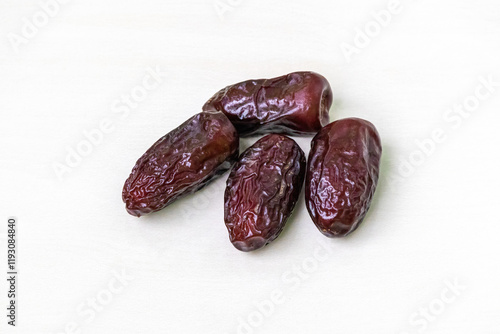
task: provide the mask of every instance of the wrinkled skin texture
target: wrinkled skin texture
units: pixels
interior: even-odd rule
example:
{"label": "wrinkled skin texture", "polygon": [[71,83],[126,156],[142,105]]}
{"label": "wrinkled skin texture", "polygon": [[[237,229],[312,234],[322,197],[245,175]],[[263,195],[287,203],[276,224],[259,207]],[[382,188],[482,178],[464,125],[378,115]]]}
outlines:
{"label": "wrinkled skin texture", "polygon": [[312,140],[307,169],[305,196],[307,208],[314,223],[321,232],[328,237],[341,237],[350,234],[361,224],[369,208],[378,180],[380,160],[382,151],[380,138],[376,129],[370,122],[355,118],[347,118],[332,123],[324,127]]}
{"label": "wrinkled skin texture", "polygon": [[241,136],[246,136],[270,133],[280,133],[292,135],[311,135],[316,133],[329,122],[329,112],[333,99],[333,93],[327,80],[322,76],[313,72],[295,72],[287,75],[271,79],[249,80],[229,86],[219,91],[204,105],[203,110],[215,110],[224,112],[234,125]]}
{"label": "wrinkled skin texture", "polygon": [[224,211],[225,223],[229,233],[230,240],[237,249],[243,251],[251,251],[262,247],[276,239],[283,229],[297,201],[304,181],[306,164],[304,153],[294,140],[282,135],[272,134],[259,140],[242,154],[239,161],[235,164],[229,176],[225,193]]}
{"label": "wrinkled skin texture", "polygon": [[196,115],[157,141],[137,162],[123,188],[122,197],[128,212],[132,215],[139,216],[160,210],[180,197],[199,190],[215,177],[227,171],[238,157],[239,139],[237,132],[225,115],[219,112],[203,112]]}

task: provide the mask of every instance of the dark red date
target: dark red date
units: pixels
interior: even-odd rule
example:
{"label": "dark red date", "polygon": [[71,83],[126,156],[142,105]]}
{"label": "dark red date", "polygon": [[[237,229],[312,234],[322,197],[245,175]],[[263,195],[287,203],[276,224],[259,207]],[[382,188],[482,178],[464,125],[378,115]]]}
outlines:
{"label": "dark red date", "polygon": [[262,138],[244,152],[231,171],[227,183],[224,200],[224,211],[225,223],[229,233],[230,240],[237,249],[243,251],[251,251],[262,247],[277,238],[283,229],[298,199],[305,175],[306,162],[304,153],[294,140],[280,134],[271,134]]}
{"label": "dark red date", "polygon": [[194,116],[156,142],[137,162],[123,188],[122,197],[130,214],[138,217],[162,209],[180,197],[199,190],[215,177],[227,171],[238,156],[239,138],[235,128],[223,113],[217,112],[203,112]]}
{"label": "dark red date", "polygon": [[382,148],[378,132],[371,122],[356,118],[347,118],[332,123],[324,127],[312,140],[307,169],[305,195],[306,203],[310,216],[319,230],[328,237],[338,237],[345,236],[353,232],[362,222],[368,210],[377,185]]}
{"label": "dark red date", "polygon": [[227,87],[219,91],[204,105],[203,110],[215,110],[224,112],[234,125],[241,136],[245,136],[269,133],[281,133],[293,135],[313,135],[329,122],[329,110],[332,104],[333,96],[331,88],[327,80],[322,76],[313,72],[295,72],[287,75],[271,79],[264,79],[244,81]]}

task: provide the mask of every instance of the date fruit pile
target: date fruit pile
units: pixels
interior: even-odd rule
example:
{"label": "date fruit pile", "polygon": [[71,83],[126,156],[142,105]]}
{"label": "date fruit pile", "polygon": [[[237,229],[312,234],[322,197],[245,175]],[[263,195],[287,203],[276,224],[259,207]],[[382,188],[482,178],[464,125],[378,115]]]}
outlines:
{"label": "date fruit pile", "polygon": [[[329,113],[333,100],[332,88],[323,76],[312,72],[296,72],[276,78],[244,81],[222,89],[207,101],[200,112],[161,138],[138,160],[124,186],[122,196],[127,212],[136,217],[163,209],[178,198],[197,191],[231,168],[224,196],[224,219],[231,243],[240,251],[251,251],[261,248],[278,237],[295,207],[305,179],[305,201],[310,217],[321,233],[328,237],[341,237],[352,233],[362,222],[368,210],[377,185],[382,149],[379,135],[373,124],[360,118],[348,118],[329,123]],[[286,135],[299,136],[314,135],[307,163],[305,154],[296,142]],[[249,148],[239,155],[239,137],[265,135]]]}

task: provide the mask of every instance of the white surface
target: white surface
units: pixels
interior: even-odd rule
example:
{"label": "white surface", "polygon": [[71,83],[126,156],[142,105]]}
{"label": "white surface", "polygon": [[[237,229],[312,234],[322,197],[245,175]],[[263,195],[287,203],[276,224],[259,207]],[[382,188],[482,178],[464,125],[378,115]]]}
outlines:
{"label": "white surface", "polygon": [[[341,51],[341,43],[352,43],[357,29],[372,24],[371,12],[387,8],[389,1],[316,0],[308,1],[221,1],[235,6],[219,18],[213,0],[163,1],[69,1],[16,53],[9,42],[9,33],[20,34],[25,21],[41,10],[38,1],[3,0],[0,4],[0,98],[1,104],[0,145],[1,261],[5,263],[5,228],[7,216],[15,215],[19,221],[19,325],[6,333],[237,333],[240,319],[256,325],[240,333],[500,333],[500,289],[499,202],[500,86],[466,119],[443,120],[446,111],[475,93],[481,76],[500,80],[500,6],[497,0],[401,1],[401,12],[348,63]],[[200,110],[205,100],[222,87],[245,79],[278,76],[296,70],[314,70],[328,77],[336,96],[331,120],[353,116],[366,118],[376,125],[383,139],[384,153],[380,184],[371,210],[362,227],[347,239],[331,240],[322,236],[310,221],[302,197],[283,234],[264,250],[249,254],[238,252],[229,242],[223,219],[223,189],[226,175],[206,189],[158,213],[138,219],[128,215],[121,200],[122,186],[136,160],[154,141]],[[114,127],[81,163],[59,181],[52,167],[55,162],[63,163],[69,148],[74,148],[85,139],[83,132],[96,128],[105,117]],[[158,67],[166,74],[161,85],[124,118],[113,112],[113,103],[141,83],[149,68]],[[425,140],[439,127],[447,137],[409,176],[399,180],[401,162],[419,149],[414,140]],[[87,299],[110,296],[106,291],[117,270],[135,278],[91,319]],[[454,280],[466,288],[444,296],[453,299],[430,322],[418,315],[421,308],[440,307],[441,292]],[[283,292],[283,301],[260,319],[255,304],[270,299],[274,290]],[[301,278],[290,271],[304,264],[311,272]],[[6,302],[6,283],[0,280],[2,310]],[[298,138],[298,142],[308,154],[310,138]],[[315,253],[323,243],[329,246],[331,253]],[[7,328],[4,310],[1,316],[2,333]],[[245,149],[254,139],[241,142]]]}

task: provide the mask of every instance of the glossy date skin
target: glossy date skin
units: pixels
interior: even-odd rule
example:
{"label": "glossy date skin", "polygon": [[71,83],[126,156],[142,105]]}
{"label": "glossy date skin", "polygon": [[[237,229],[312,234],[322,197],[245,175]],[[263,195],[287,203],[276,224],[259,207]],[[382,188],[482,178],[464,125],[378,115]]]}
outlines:
{"label": "glossy date skin", "polygon": [[312,140],[307,169],[305,195],[306,203],[310,216],[317,227],[326,237],[341,237],[352,233],[362,222],[369,208],[378,181],[380,161],[382,152],[380,137],[375,127],[370,122],[357,118],[349,118],[336,121],[324,127]]}
{"label": "glossy date skin", "polygon": [[227,183],[224,200],[224,218],[231,242],[239,251],[252,251],[263,247],[278,237],[290,216],[299,196],[305,176],[306,162],[304,153],[294,140],[280,134],[271,134],[262,138],[244,152],[231,171]]}
{"label": "glossy date skin", "polygon": [[137,162],[123,188],[122,197],[128,213],[137,217],[153,212],[161,210],[176,199],[200,189],[217,176],[228,170],[238,156],[239,142],[239,137],[234,127],[224,114],[219,112],[203,112],[194,116],[156,142]]}
{"label": "glossy date skin", "polygon": [[315,134],[325,125],[329,123],[329,112],[333,99],[333,93],[327,80],[322,76],[313,72],[296,72],[272,79],[247,80],[227,87],[219,91],[204,105],[203,110],[215,110],[224,112],[234,125],[241,136],[246,136],[270,133],[279,133],[302,136]]}

